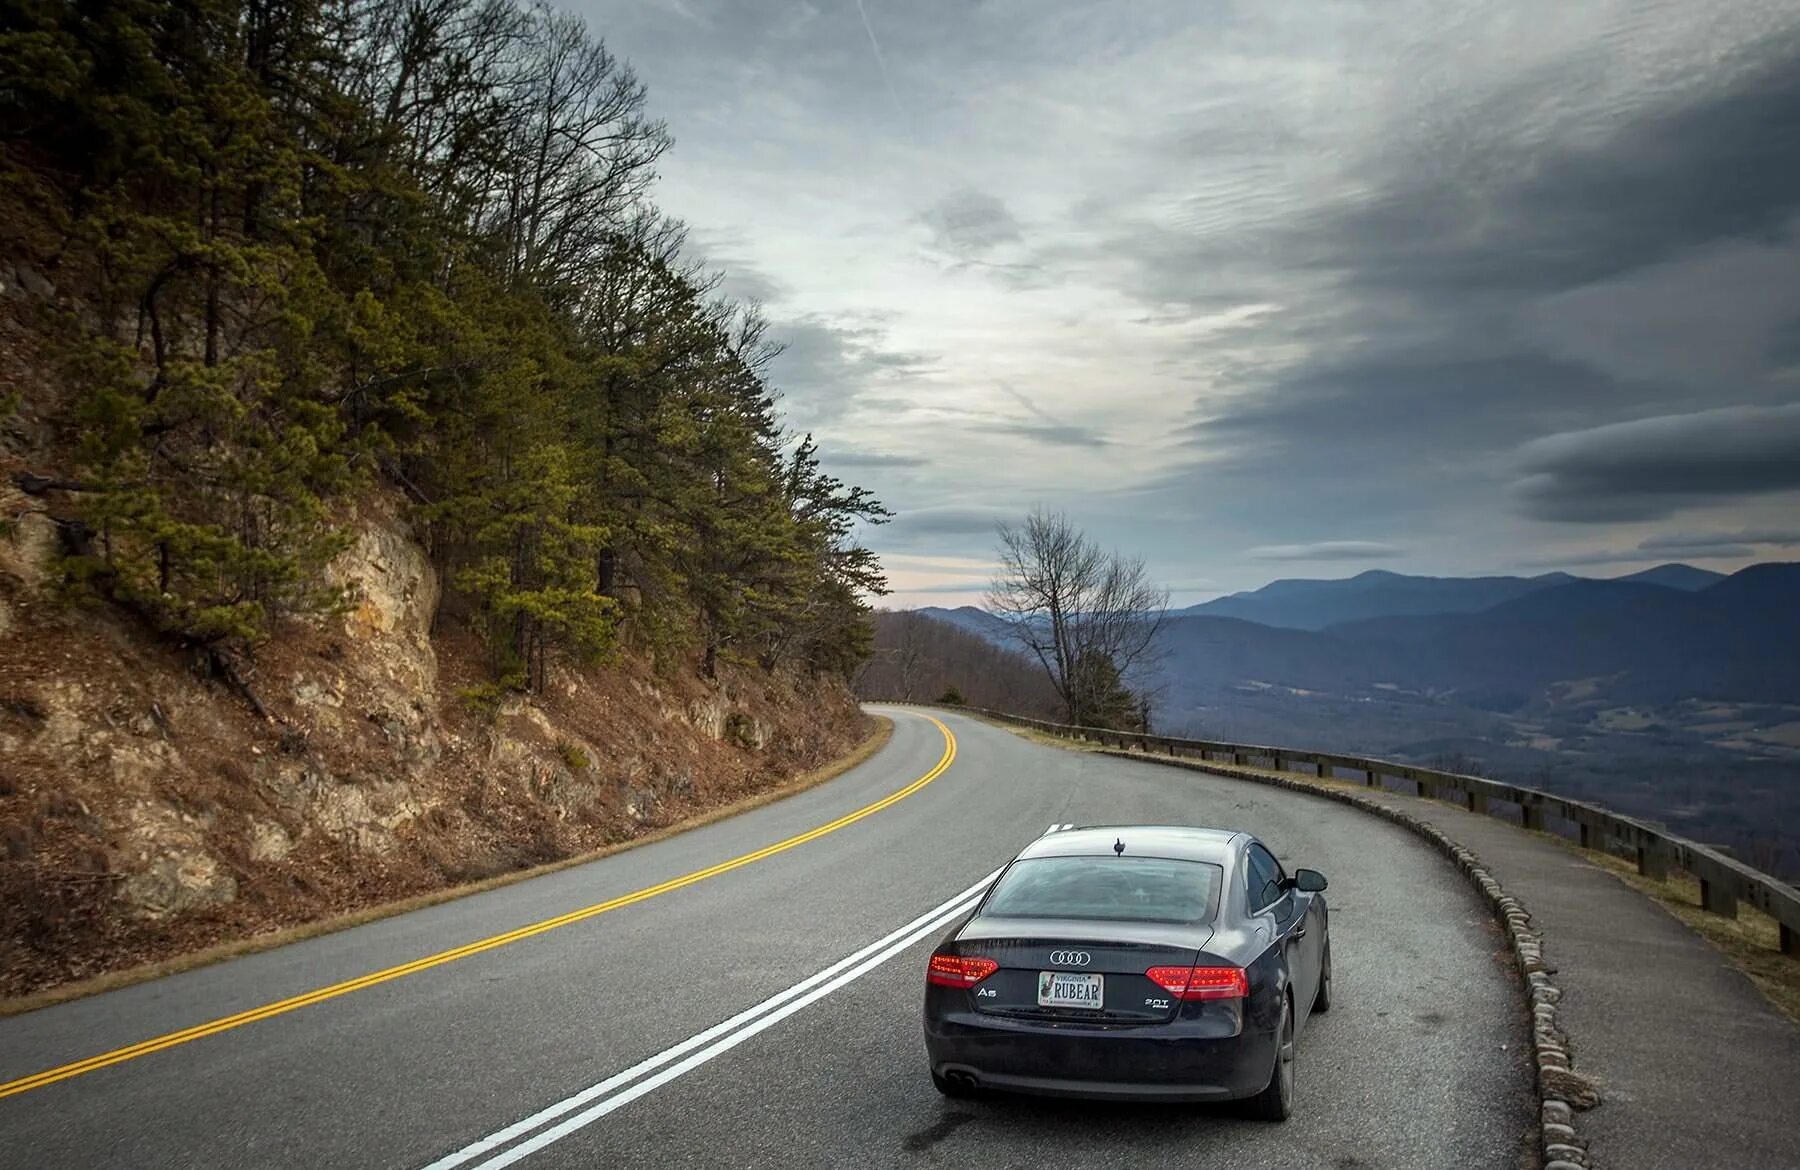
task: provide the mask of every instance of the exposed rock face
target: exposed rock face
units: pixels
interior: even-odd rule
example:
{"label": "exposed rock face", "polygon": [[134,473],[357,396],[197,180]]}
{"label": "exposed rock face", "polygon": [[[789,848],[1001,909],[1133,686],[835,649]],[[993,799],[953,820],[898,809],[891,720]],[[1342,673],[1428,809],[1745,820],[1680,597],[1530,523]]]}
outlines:
{"label": "exposed rock face", "polygon": [[0,994],[17,994],[109,968],[597,847],[739,797],[849,750],[864,723],[843,684],[727,666],[713,683],[691,670],[659,670],[627,653],[603,669],[556,668],[544,695],[511,696],[484,714],[458,696],[488,679],[484,648],[454,622],[434,637],[441,594],[438,575],[391,498],[370,499],[356,520],[356,540],[328,569],[351,599],[343,616],[284,629],[254,656],[246,678],[273,717],[266,722],[197,671],[188,655],[152,641],[102,609],[70,607],[55,594],[57,532],[37,501],[0,487]]}
{"label": "exposed rock face", "polygon": [[237,880],[205,849],[210,817],[202,820],[178,813],[165,803],[139,802],[130,807],[126,820],[121,859],[127,862],[126,876],[117,893],[121,902],[140,915],[157,918],[214,903],[229,902],[237,896]]}

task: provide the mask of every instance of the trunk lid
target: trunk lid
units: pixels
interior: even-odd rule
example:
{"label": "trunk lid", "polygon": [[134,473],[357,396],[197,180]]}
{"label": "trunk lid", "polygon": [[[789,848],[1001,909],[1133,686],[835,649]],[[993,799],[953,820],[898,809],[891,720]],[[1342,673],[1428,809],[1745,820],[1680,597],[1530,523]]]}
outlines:
{"label": "trunk lid", "polygon": [[[1149,1024],[1172,1020],[1181,1005],[1166,989],[1145,976],[1148,969],[1161,966],[1191,968],[1211,935],[1211,928],[1154,924],[1105,924],[1076,920],[981,918],[969,923],[957,937],[957,952],[996,960],[1000,968],[970,991],[972,1004],[980,1012],[1017,1018],[1100,1024]],[[1099,1006],[1042,1002],[1046,999],[1085,999],[1093,990],[1089,979],[1059,980],[1046,988],[1046,975],[1099,976]]]}

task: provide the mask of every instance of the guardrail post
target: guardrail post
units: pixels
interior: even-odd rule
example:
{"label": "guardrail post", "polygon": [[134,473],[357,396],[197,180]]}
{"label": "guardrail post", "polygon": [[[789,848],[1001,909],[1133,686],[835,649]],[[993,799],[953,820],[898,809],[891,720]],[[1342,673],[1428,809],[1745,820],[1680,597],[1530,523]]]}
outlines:
{"label": "guardrail post", "polygon": [[1579,845],[1585,849],[1593,849],[1597,848],[1595,841],[1595,828],[1584,820],[1578,823]]}
{"label": "guardrail post", "polygon": [[1779,923],[1779,949],[1782,954],[1792,957],[1800,957],[1800,932],[1796,931],[1785,923]]}
{"label": "guardrail post", "polygon": [[1528,830],[1545,831],[1545,818],[1543,806],[1533,798],[1521,803],[1523,827]]}
{"label": "guardrail post", "polygon": [[1737,917],[1737,899],[1734,891],[1726,889],[1719,881],[1700,878],[1701,905],[1704,910],[1721,916],[1733,918]]}
{"label": "guardrail post", "polygon": [[1655,842],[1639,842],[1636,848],[1638,874],[1660,881],[1666,880],[1669,874],[1668,851]]}
{"label": "guardrail post", "polygon": [[1377,770],[1373,769],[1364,769],[1364,782],[1367,787],[1378,787],[1380,783],[1380,779]]}
{"label": "guardrail post", "polygon": [[1234,750],[1231,754],[1232,756],[1232,763],[1237,766],[1244,766],[1244,757],[1242,752]]}
{"label": "guardrail post", "polygon": [[1466,807],[1470,812],[1482,815],[1486,815],[1488,811],[1488,798],[1486,794],[1469,789],[1464,794]]}
{"label": "guardrail post", "polygon": [[1282,758],[1278,752],[1271,755],[1271,764],[1272,770],[1279,772],[1284,770]]}

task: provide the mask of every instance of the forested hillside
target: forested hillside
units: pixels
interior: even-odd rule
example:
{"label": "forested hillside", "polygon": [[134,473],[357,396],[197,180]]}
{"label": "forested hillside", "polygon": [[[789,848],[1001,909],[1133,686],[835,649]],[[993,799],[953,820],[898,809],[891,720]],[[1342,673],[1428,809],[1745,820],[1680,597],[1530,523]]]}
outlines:
{"label": "forested hillside", "polygon": [[351,3],[0,0],[0,996],[583,853],[751,796],[844,753],[870,733],[846,682],[871,647],[866,598],[885,590],[879,563],[851,534],[888,514],[871,496],[822,472],[811,437],[784,434],[768,366],[779,345],[754,307],[726,301],[651,199],[656,163],[671,144],[638,79],[576,17],[520,0],[361,0]]}
{"label": "forested hillside", "polygon": [[917,611],[879,611],[874,615],[874,653],[855,676],[856,693],[864,699],[939,702],[946,697],[971,706],[1048,719],[1060,716],[1060,699],[1043,668],[1020,653],[967,630]]}
{"label": "forested hillside", "polygon": [[712,279],[682,257],[683,232],[649,201],[657,160],[671,144],[636,77],[575,16],[518,0],[371,0],[357,3],[153,0],[95,5],[13,2],[0,41],[0,143],[4,148],[4,246],[20,283],[54,289],[10,320],[10,425],[40,438],[17,482],[54,499],[73,585],[171,636],[211,648],[223,669],[283,617],[328,611],[345,600],[321,570],[349,539],[335,520],[340,503],[378,480],[402,485],[455,595],[489,636],[498,686],[541,687],[550,658],[603,656],[627,632],[663,652],[696,645],[710,673],[722,652],[845,671],[867,650],[862,592],[883,584],[875,558],[847,541],[853,521],[885,516],[877,502],[821,472],[812,442],[784,439],[766,369],[776,347],[756,309],[714,296]]}

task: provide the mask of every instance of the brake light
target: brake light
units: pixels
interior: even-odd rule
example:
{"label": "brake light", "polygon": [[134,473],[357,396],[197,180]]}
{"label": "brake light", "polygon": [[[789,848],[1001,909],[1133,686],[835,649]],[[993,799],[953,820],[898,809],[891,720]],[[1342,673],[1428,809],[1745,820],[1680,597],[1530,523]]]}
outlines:
{"label": "brake light", "polygon": [[1148,969],[1145,976],[1176,998],[1184,1000],[1212,1000],[1246,998],[1248,993],[1245,969],[1234,967],[1206,967],[1161,966]]}
{"label": "brake light", "polygon": [[943,986],[965,988],[974,986],[995,972],[999,967],[998,962],[989,958],[943,954],[932,955],[928,966],[927,977],[928,983]]}

